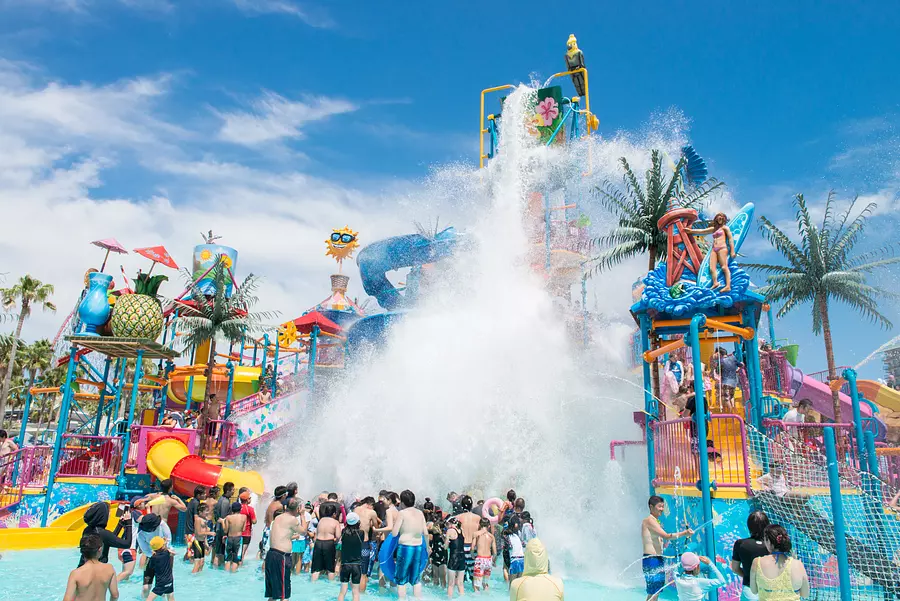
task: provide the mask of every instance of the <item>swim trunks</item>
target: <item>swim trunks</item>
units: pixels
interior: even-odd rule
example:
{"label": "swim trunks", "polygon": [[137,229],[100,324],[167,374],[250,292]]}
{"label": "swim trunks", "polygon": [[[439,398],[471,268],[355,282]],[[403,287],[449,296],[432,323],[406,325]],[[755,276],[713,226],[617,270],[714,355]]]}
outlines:
{"label": "swim trunks", "polygon": [[291,595],[291,554],[270,548],[266,555],[264,562],[265,597],[269,599],[288,599]]}
{"label": "swim trunks", "polygon": [[298,554],[302,554],[305,552],[307,545],[307,539],[296,539],[292,540],[292,553]]}
{"label": "swim trunks", "polygon": [[160,596],[174,593],[174,582],[170,582],[166,584],[156,584],[152,589],[152,591],[155,595]]}
{"label": "swim trunks", "polygon": [[471,581],[473,578],[475,559],[471,544],[464,544],[465,562],[465,578]]}
{"label": "swim trunks", "polygon": [[524,571],[524,557],[519,557],[511,556],[509,571],[510,576],[515,575],[521,575]]}
{"label": "swim trunks", "polygon": [[194,538],[191,544],[191,550],[193,555],[193,559],[203,559],[205,556],[205,547],[198,539]]}
{"label": "swim trunks", "polygon": [[663,556],[644,554],[642,561],[642,569],[646,585],[646,591],[648,595],[653,595],[660,591],[666,584],[666,575]]}
{"label": "swim trunks", "polygon": [[242,536],[231,536],[227,538],[225,546],[225,562],[238,563],[242,560],[241,559]]}
{"label": "swim trunks", "polygon": [[490,578],[493,564],[493,559],[489,556],[479,556],[475,558],[474,573],[474,586],[477,590],[481,588],[484,580]]}
{"label": "swim trunks", "polygon": [[135,561],[135,559],[131,551],[132,550],[123,550],[120,558],[123,564],[131,563]]}
{"label": "swim trunks", "polygon": [[336,541],[332,540],[328,540],[322,541],[316,541],[313,551],[312,558],[311,573],[327,572],[332,574],[335,570],[336,558]]}
{"label": "swim trunks", "polygon": [[259,544],[259,548],[260,552],[266,551],[268,547],[269,541],[270,531],[270,527],[266,526],[263,531],[261,539]]}
{"label": "swim trunks", "polygon": [[360,583],[362,572],[360,563],[351,563],[349,564],[342,564],[340,572],[340,583],[350,583],[356,585]]}
{"label": "swim trunks", "polygon": [[420,567],[422,558],[421,554],[426,552],[421,545],[413,546],[400,544],[397,548],[395,560],[395,578],[394,580],[397,585],[415,585],[419,582],[422,572]]}
{"label": "swim trunks", "polygon": [[315,543],[313,542],[308,544],[306,549],[301,560],[301,564],[311,564],[312,554],[314,549]]}
{"label": "swim trunks", "polygon": [[[363,543],[361,554],[360,570],[362,574],[367,576],[371,575],[372,565],[377,562],[376,543],[375,541],[369,541]],[[376,561],[372,561],[374,557]]]}

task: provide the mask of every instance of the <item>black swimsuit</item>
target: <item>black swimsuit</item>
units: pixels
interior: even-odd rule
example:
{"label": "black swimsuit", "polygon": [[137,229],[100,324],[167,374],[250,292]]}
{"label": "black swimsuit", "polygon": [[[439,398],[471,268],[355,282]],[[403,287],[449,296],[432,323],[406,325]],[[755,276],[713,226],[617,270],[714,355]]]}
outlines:
{"label": "black swimsuit", "polygon": [[447,552],[444,543],[442,533],[438,531],[432,535],[431,546],[431,563],[435,566],[441,566],[447,564]]}
{"label": "black swimsuit", "polygon": [[449,553],[448,570],[456,572],[462,572],[466,571],[466,553],[464,547],[465,542],[462,534],[460,532],[456,539],[449,541]]}

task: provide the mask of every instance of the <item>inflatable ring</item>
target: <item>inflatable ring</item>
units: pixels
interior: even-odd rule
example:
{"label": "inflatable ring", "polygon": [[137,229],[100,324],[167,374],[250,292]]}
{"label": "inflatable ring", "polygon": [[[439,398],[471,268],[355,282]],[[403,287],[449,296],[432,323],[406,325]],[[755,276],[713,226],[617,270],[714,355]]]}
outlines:
{"label": "inflatable ring", "polygon": [[[498,498],[492,498],[485,501],[482,510],[482,517],[486,518],[493,524],[497,524],[500,518],[502,509],[504,504],[502,500]],[[491,508],[496,507],[496,514],[491,514]]]}
{"label": "inflatable ring", "polygon": [[290,321],[283,324],[278,327],[278,340],[280,347],[286,348],[291,346],[298,340],[298,332],[295,324],[291,321]]}

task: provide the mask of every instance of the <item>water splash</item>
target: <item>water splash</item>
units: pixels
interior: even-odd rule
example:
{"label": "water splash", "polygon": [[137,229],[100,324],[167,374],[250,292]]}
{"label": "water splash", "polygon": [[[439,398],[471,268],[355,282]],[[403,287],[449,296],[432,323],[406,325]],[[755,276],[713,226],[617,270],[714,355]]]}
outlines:
{"label": "water splash", "polygon": [[857,370],[866,364],[882,352],[896,345],[900,340],[900,334],[880,346],[861,361],[853,367]]}

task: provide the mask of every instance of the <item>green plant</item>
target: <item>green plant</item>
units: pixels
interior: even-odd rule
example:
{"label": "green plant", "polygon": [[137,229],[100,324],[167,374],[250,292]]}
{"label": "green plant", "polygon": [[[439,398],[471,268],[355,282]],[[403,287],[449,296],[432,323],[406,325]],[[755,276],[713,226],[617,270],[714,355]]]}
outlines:
{"label": "green plant", "polygon": [[159,289],[162,283],[168,280],[168,277],[164,275],[157,275],[151,276],[148,274],[139,272],[135,280],[134,294],[143,295],[157,298]]}
{"label": "green plant", "polygon": [[[900,257],[894,256],[894,246],[888,246],[857,255],[852,254],[856,244],[860,239],[877,204],[870,203],[851,220],[857,197],[845,211],[836,217],[834,193],[830,192],[826,200],[822,225],[815,225],[802,193],[794,198],[799,239],[799,244],[793,242],[787,234],[764,216],[760,217],[760,232],[786,261],[786,265],[746,263],[742,266],[767,274],[767,284],[761,291],[770,303],[783,302],[777,313],[778,318],[807,303],[812,303],[812,325],[814,334],[823,336],[830,380],[837,378],[829,313],[829,303],[834,300],[847,305],[873,322],[887,329],[892,327],[891,321],[878,310],[878,298],[899,298],[896,294],[867,282],[866,275],[877,269],[900,262]],[[839,395],[834,391],[833,396],[835,421],[842,422]]]}

